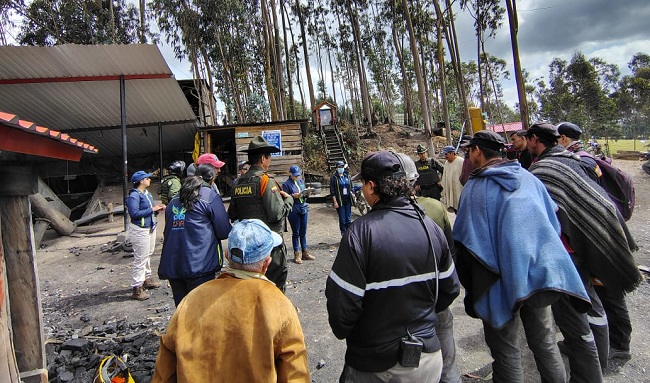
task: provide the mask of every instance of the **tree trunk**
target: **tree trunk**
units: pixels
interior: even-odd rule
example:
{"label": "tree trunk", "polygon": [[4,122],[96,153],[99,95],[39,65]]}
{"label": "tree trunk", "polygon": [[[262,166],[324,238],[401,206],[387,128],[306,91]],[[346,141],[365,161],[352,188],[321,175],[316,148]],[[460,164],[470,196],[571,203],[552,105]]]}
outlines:
{"label": "tree trunk", "polygon": [[426,116],[429,112],[425,92],[424,81],[420,67],[418,50],[414,31],[408,6],[407,0],[402,0],[407,27],[410,38],[410,43],[414,64],[414,69],[418,85],[418,92],[421,105],[421,110],[423,117],[424,129],[427,136],[428,145],[430,154],[434,152],[433,144],[431,140],[432,131],[429,120]]}
{"label": "tree trunk", "polygon": [[[446,0],[449,24],[449,30],[445,29],[446,33],[445,33],[452,60],[452,65],[454,69],[459,96],[463,107],[463,121],[466,121],[466,134],[471,134],[472,132],[471,120],[469,116],[469,112],[462,69],[460,54],[458,44],[454,18],[451,2],[450,0]],[[438,12],[442,15],[438,2],[438,0],[435,0],[436,12]]]}
{"label": "tree trunk", "polygon": [[279,119],[286,120],[285,94],[283,70],[283,66],[280,49],[279,24],[277,18],[275,0],[270,0],[274,39],[273,50],[274,55],[273,55],[275,79],[275,85]]}
{"label": "tree trunk", "polygon": [[[296,75],[296,82],[298,86],[303,111],[307,110],[306,109],[304,94],[302,89],[300,71],[299,59],[297,45],[295,44],[294,35],[293,33],[290,34],[291,38],[293,51],[295,57]],[[284,6],[284,12],[288,22],[291,30],[291,26],[289,14],[288,15],[288,10]],[[298,116],[294,108],[294,119]],[[290,83],[290,90],[294,86]],[[290,65],[287,65],[289,70]],[[304,117],[303,115],[299,117]]]}
{"label": "tree trunk", "polygon": [[444,58],[442,39],[442,25],[443,19],[438,16],[436,25],[437,31],[437,47],[438,67],[440,82],[440,87],[442,102],[442,113],[445,124],[445,129],[447,140],[447,144],[451,145],[451,134],[450,121],[448,109],[447,91],[446,90]]}
{"label": "tree trunk", "polygon": [[405,116],[404,124],[410,126],[413,124],[413,119],[410,100],[410,88],[402,51],[397,33],[396,23],[395,0],[392,1],[393,11],[393,26],[392,31],[393,41],[401,71],[404,106],[404,118]]}
{"label": "tree trunk", "polygon": [[287,15],[285,22],[285,15],[286,9],[284,0],[280,0],[280,11],[282,15],[282,23],[284,44],[284,48],[286,64],[287,82],[289,97],[289,106],[287,115],[292,119],[296,119],[295,100],[294,101],[293,86],[291,72],[290,58],[289,51],[287,35],[287,28],[285,23],[288,23],[290,30],[291,28],[291,22]]}
{"label": "tree trunk", "polygon": [[518,31],[518,19],[516,11],[516,4],[515,0],[506,0],[506,4],[509,22],[514,65],[515,69],[515,76],[517,87],[519,102],[519,107],[522,126],[524,129],[528,129],[529,125],[529,117],[524,80],[522,74],[518,48],[518,41],[517,37]]}
{"label": "tree trunk", "polygon": [[302,41],[304,57],[307,80],[309,90],[310,102],[310,106],[309,110],[310,114],[315,106],[315,99],[310,67],[309,60],[309,54],[307,44],[307,36],[305,32],[305,22],[302,13],[301,9],[300,0],[296,0],[296,5],[300,26]]}
{"label": "tree trunk", "polygon": [[266,0],[262,0],[261,5],[263,24],[263,29],[262,33],[265,51],[264,70],[266,89],[271,111],[271,121],[278,121],[278,107],[276,101],[274,87],[271,72],[271,52],[272,30],[268,13],[267,4]]}
{"label": "tree trunk", "polygon": [[362,104],[364,119],[368,122],[368,126],[372,126],[371,124],[372,120],[368,90],[367,81],[365,74],[365,68],[361,37],[357,9],[352,9],[350,2],[347,2],[347,5],[353,33],[353,39],[355,47],[355,57],[357,61],[357,67],[359,78],[359,87]]}
{"label": "tree trunk", "polygon": [[147,41],[146,40],[146,21],[145,15],[146,9],[146,0],[139,0],[139,5],[140,27],[140,43],[144,45]]}

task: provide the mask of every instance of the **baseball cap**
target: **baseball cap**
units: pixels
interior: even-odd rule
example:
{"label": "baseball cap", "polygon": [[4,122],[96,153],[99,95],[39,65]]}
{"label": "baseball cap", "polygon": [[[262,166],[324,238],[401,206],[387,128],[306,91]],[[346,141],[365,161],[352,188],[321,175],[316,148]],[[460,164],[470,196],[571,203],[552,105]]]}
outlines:
{"label": "baseball cap", "polygon": [[337,167],[344,167],[345,165],[346,164],[342,161],[337,161],[335,165]]}
{"label": "baseball cap", "polygon": [[295,176],[299,176],[301,175],[301,171],[300,167],[296,165],[292,165],[289,170],[291,174],[291,175]]}
{"label": "baseball cap", "polygon": [[400,162],[401,169],[405,172],[406,178],[410,181],[415,181],[419,177],[419,173],[417,172],[417,168],[413,160],[409,156],[404,153],[394,153],[398,158]]}
{"label": "baseball cap", "polygon": [[562,122],[557,125],[557,130],[559,135],[564,135],[567,137],[574,139],[579,139],[582,134],[582,130],[575,124],[570,122]]}
{"label": "baseball cap", "polygon": [[252,264],[260,261],[269,256],[273,248],[280,245],[283,241],[280,235],[270,230],[268,226],[258,219],[245,219],[234,224],[228,236],[228,248],[231,259],[235,262],[242,264]]}
{"label": "baseball cap", "polygon": [[557,129],[555,126],[547,122],[539,122],[534,124],[527,130],[526,137],[531,137],[532,135],[543,136],[551,138],[558,138],[559,136]]}
{"label": "baseball cap", "polygon": [[498,134],[492,131],[488,130],[481,130],[476,132],[472,138],[468,142],[461,144],[462,147],[471,146],[478,146],[482,148],[490,149],[496,151],[501,151],[504,147],[504,139]]}
{"label": "baseball cap", "polygon": [[[379,151],[377,152],[371,152],[365,156],[361,164],[361,170],[359,174],[355,175],[352,179],[354,181],[361,179],[368,180],[376,180],[382,177],[394,175],[401,170],[401,165],[398,157],[393,152],[387,151]],[[401,175],[405,175],[404,171],[401,171]]]}
{"label": "baseball cap", "polygon": [[210,153],[206,153],[199,156],[196,163],[198,165],[205,164],[209,164],[213,166],[218,169],[219,169],[225,165],[225,163],[219,160],[217,156],[214,154]]}
{"label": "baseball cap", "polygon": [[151,178],[153,174],[154,173],[148,173],[144,171],[140,170],[141,171],[136,171],[132,176],[130,181],[134,183],[139,182],[146,178]]}
{"label": "baseball cap", "polygon": [[445,155],[449,153],[456,152],[456,149],[452,146],[445,146],[442,150],[442,154]]}

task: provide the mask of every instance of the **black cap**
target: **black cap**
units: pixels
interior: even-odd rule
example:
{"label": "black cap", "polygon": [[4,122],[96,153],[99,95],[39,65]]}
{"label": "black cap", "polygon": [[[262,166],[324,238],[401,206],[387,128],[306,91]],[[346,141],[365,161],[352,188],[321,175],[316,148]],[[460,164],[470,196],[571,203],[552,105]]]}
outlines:
{"label": "black cap", "polygon": [[559,136],[557,129],[555,126],[547,122],[540,122],[534,124],[527,130],[526,137],[530,137],[534,135],[557,139]]}
{"label": "black cap", "polygon": [[469,143],[472,138],[472,136],[466,134],[462,136],[461,139],[460,147],[466,147],[468,143]]}
{"label": "black cap", "polygon": [[476,132],[472,138],[468,142],[464,142],[460,145],[463,147],[470,146],[476,146],[496,151],[501,151],[504,147],[504,139],[498,134],[492,131],[488,130],[481,130]]}
{"label": "black cap", "polygon": [[249,144],[248,148],[244,150],[241,150],[241,152],[249,152],[266,153],[276,153],[282,151],[278,147],[271,145],[261,136],[255,136]]}
{"label": "black cap", "polygon": [[564,135],[567,137],[574,139],[579,139],[583,131],[575,124],[570,122],[562,122],[557,125],[557,130],[559,135]]}
{"label": "black cap", "polygon": [[417,154],[426,153],[428,150],[428,148],[420,144],[417,147],[416,152]]}
{"label": "black cap", "polygon": [[389,151],[380,151],[376,152],[372,152],[366,155],[361,164],[361,170],[359,174],[356,175],[351,179],[356,181],[360,179],[369,180],[376,180],[383,177],[395,175],[401,173],[405,175],[404,171],[401,168],[401,164],[399,158],[393,153]]}

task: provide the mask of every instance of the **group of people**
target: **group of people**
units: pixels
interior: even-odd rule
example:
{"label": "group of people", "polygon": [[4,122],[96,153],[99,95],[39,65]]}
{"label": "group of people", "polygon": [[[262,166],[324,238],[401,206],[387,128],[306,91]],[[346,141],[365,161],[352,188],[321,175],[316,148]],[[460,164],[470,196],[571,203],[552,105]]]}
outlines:
{"label": "group of people", "polygon": [[[580,154],[576,125],[539,123],[515,136],[526,144],[518,147],[520,160],[506,160],[503,137],[485,129],[462,139],[461,146],[472,166],[463,187],[463,159],[456,156],[454,148],[442,150],[450,167],[442,166],[442,175],[453,176],[461,190],[448,185],[450,196],[458,192],[459,202],[450,205],[444,195],[446,187],[430,187],[435,179],[425,174],[429,170],[440,171],[437,163],[427,159],[425,147],[418,147],[420,161],[415,162],[406,154],[383,150],[365,155],[358,175],[351,177],[340,163],[330,181],[333,205],[338,210],[342,239],[325,288],[330,328],[336,337],[346,340],[347,350],[340,382],[460,382],[453,331],[453,315],[448,308],[465,286],[464,311],[483,322],[484,337],[493,358],[493,381],[524,382],[519,335],[522,326],[543,382],[599,382],[610,358],[630,359],[631,326],[624,298],[642,280],[632,254],[636,247],[623,218],[597,181],[598,168]],[[258,136],[248,146],[250,169],[236,181],[227,215],[219,197],[213,206],[224,221],[223,232],[215,233],[217,257],[221,261],[220,239],[228,238],[229,271],[184,293],[161,342],[153,381],[310,381],[304,336],[294,307],[282,293],[287,274],[286,249],[281,237],[285,216],[293,230],[294,263],[312,258],[305,241],[307,210],[300,167],[291,166],[291,176],[282,187],[266,172],[276,148]],[[216,193],[210,189],[210,175],[199,167],[200,184],[184,179],[179,194],[167,205],[167,219],[161,269],[169,236],[188,228],[187,216],[212,209]],[[367,214],[349,223],[352,190],[355,180],[371,209]],[[149,174],[142,172],[133,178],[138,193],[146,195]],[[150,199],[140,204],[155,212],[166,208]],[[150,271],[145,263],[140,272],[143,285],[150,283]],[[134,227],[156,227],[146,219],[133,222]],[[568,354],[570,373],[568,378],[560,352]],[[554,323],[558,326],[565,340],[557,344]],[[453,228],[447,214],[449,210],[457,213]],[[256,360],[256,368],[245,368],[246,360]],[[203,265],[213,278],[215,265]],[[219,365],[219,373],[203,366]],[[527,169],[523,167],[527,155],[531,159]],[[169,263],[176,269],[190,265]]]}

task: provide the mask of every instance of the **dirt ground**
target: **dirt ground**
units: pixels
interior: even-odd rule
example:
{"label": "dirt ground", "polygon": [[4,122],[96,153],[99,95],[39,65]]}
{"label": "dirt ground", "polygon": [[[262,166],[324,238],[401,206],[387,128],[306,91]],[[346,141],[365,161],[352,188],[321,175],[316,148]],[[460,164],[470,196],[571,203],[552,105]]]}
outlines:
{"label": "dirt ground", "polygon": [[[155,335],[163,331],[174,309],[171,291],[166,282],[159,290],[153,290],[151,299],[141,302],[130,300],[130,267],[132,258],[126,258],[127,253],[106,251],[124,226],[120,216],[114,223],[100,222],[95,224],[101,231],[95,234],[61,238],[49,230],[37,254],[40,283],[51,381],[87,381],[89,371],[78,369],[79,361],[63,361],[59,344],[75,338],[86,339],[103,344],[93,350],[100,354],[113,350],[109,344],[119,345],[130,333],[147,334],[146,338],[135,347],[119,346],[117,352],[131,353],[131,363],[140,363],[135,376],[138,383],[148,382],[157,346]],[[328,325],[324,291],[326,279],[336,255],[340,238],[335,210],[327,203],[313,202],[310,209],[308,236],[311,252],[317,260],[297,265],[289,262],[289,281],[286,293],[298,310],[305,336],[313,382],[337,382],[344,363],[345,342],[334,337]],[[646,316],[650,308],[650,284],[644,282],[635,292],[628,295],[627,300],[633,325],[632,359],[617,371],[608,373],[604,381],[613,383],[650,382],[646,369],[650,364],[649,323]],[[481,322],[466,315],[463,308],[461,295],[452,305],[456,338],[458,365],[463,373],[473,375],[464,377],[465,382],[491,381],[490,369],[491,357],[483,339]],[[628,223],[640,249],[635,255],[639,264],[650,266],[650,176],[641,171],[641,163],[637,161],[615,161],[616,165],[628,171],[634,178],[636,185],[636,208],[633,217]],[[539,382],[532,356],[524,346],[526,382]],[[155,276],[160,256],[163,223],[158,230],[159,240],[151,263]],[[105,189],[105,197],[119,203],[121,196],[121,187],[109,187]],[[106,330],[106,325],[118,323],[118,334]],[[76,378],[64,380],[60,377],[65,369]],[[285,233],[285,242],[290,249],[290,233]]]}

